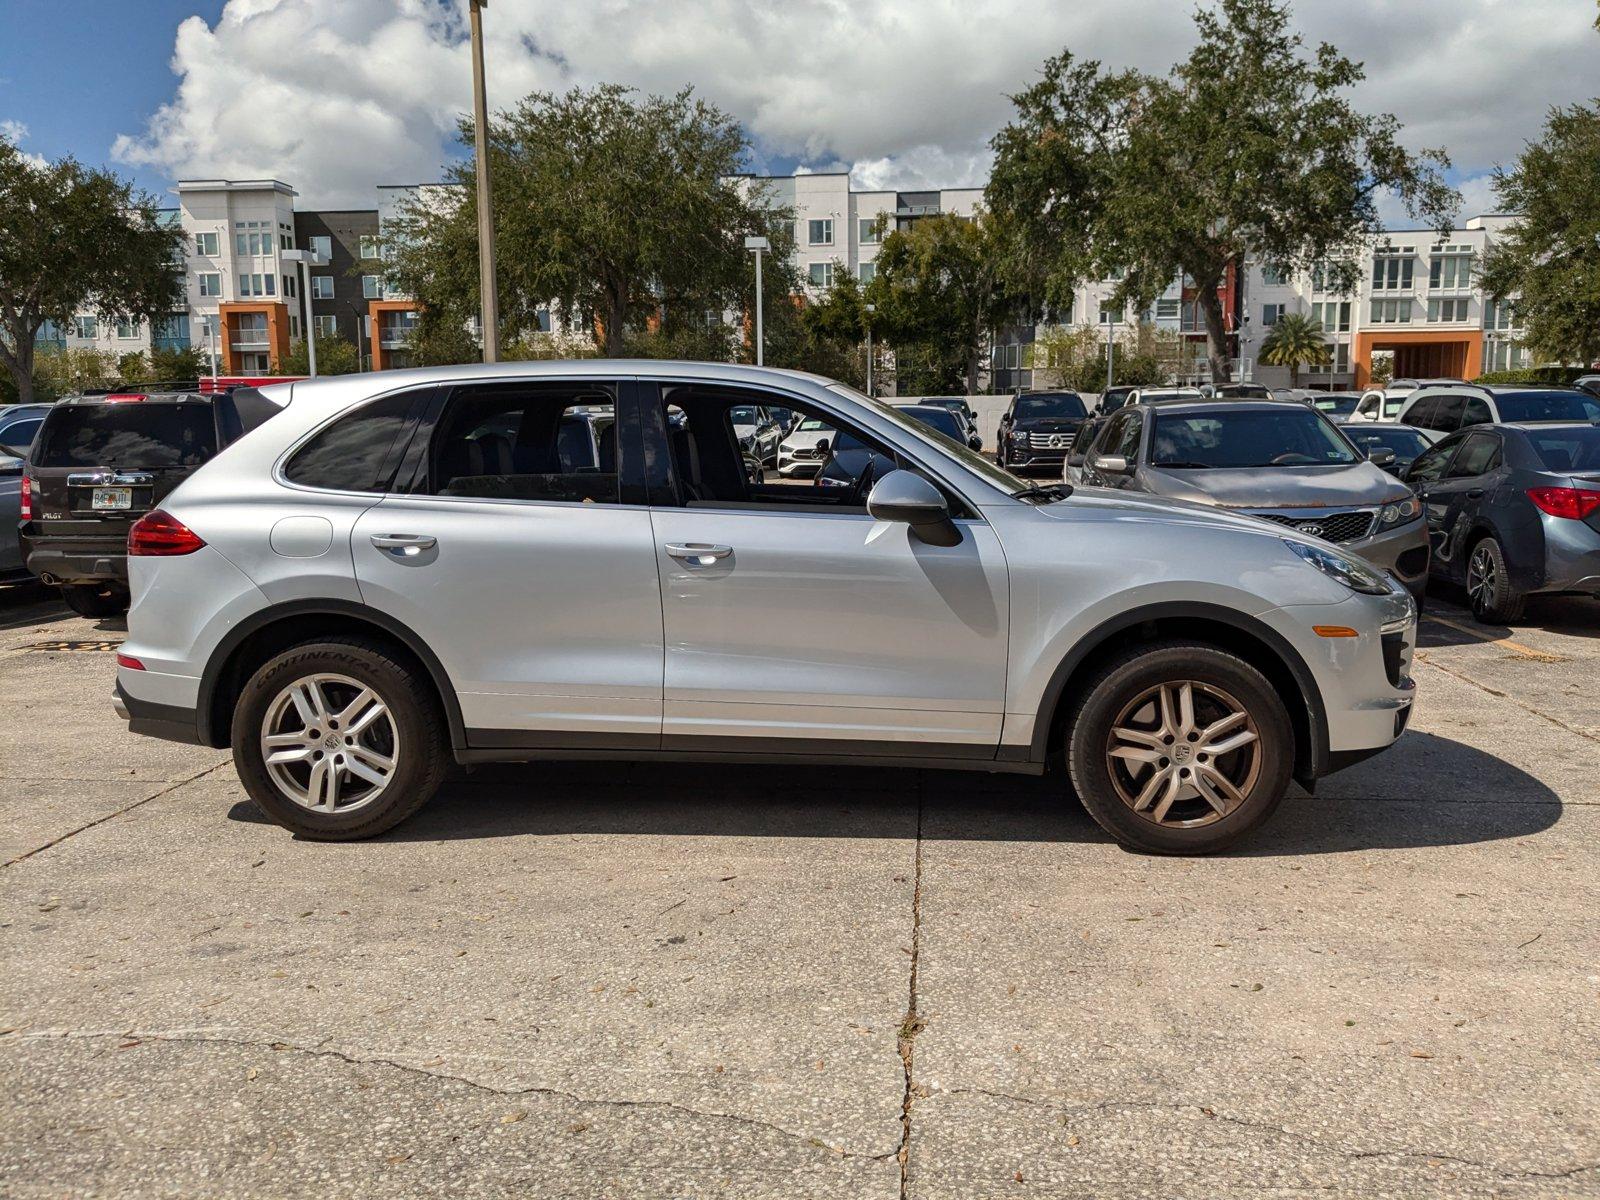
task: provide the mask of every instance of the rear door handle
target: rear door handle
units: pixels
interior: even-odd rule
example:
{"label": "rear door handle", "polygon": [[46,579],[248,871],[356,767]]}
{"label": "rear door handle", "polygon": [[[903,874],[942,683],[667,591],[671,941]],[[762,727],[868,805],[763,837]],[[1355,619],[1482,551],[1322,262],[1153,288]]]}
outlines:
{"label": "rear door handle", "polygon": [[676,559],[702,566],[707,566],[717,561],[731,556],[733,552],[732,547],[706,543],[667,543],[664,547],[667,554]]}
{"label": "rear door handle", "polygon": [[436,538],[430,535],[410,534],[395,534],[391,535],[372,535],[370,539],[372,545],[397,557],[414,556],[436,546]]}
{"label": "rear door handle", "polygon": [[1484,494],[1484,489],[1480,488],[1475,488],[1470,490],[1466,493],[1468,498],[1481,498]]}

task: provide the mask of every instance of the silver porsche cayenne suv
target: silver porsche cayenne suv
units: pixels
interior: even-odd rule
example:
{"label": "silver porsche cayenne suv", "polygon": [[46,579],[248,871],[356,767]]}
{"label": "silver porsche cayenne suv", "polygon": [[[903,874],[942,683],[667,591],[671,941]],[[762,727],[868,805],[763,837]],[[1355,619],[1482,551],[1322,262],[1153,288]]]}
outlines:
{"label": "silver porsche cayenne suv", "polygon": [[[451,763],[588,758],[861,764],[1039,774],[1064,759],[1063,785],[1117,841],[1149,852],[1202,853],[1225,847],[1267,820],[1293,779],[1305,784],[1391,745],[1412,712],[1416,609],[1405,590],[1358,558],[1292,529],[1194,504],[1111,490],[1032,485],[886,405],[818,376],[738,366],[595,360],[396,371],[265,387],[268,417],[192,476],[130,531],[130,633],[119,657],[116,705],[135,732],[232,749],[242,783],[267,817],[305,837],[348,840],[387,831],[430,799]],[[809,479],[750,479],[729,416],[735,407],[781,406],[834,429],[828,487]]]}

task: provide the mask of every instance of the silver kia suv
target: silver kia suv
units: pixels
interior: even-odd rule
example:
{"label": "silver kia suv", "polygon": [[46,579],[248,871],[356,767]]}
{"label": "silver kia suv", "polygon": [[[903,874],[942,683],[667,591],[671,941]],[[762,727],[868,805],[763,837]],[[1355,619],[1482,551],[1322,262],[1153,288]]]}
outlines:
{"label": "silver kia suv", "polygon": [[[1392,744],[1412,712],[1415,608],[1404,588],[1332,545],[1260,520],[1150,496],[1029,484],[887,405],[818,376],[732,365],[592,360],[393,371],[270,386],[261,394],[281,409],[198,471],[130,531],[130,633],[119,657],[116,703],[134,731],[232,749],[242,783],[267,816],[305,837],[348,840],[387,831],[430,798],[452,762],[594,758],[890,765],[1040,774],[1064,757],[1072,789],[1098,823],[1125,845],[1169,854],[1217,851],[1264,822],[1295,778],[1305,784]],[[786,407],[869,452],[837,455],[826,488],[809,479],[750,480],[730,415],[747,405]],[[562,437],[571,413],[606,414],[599,440]]]}

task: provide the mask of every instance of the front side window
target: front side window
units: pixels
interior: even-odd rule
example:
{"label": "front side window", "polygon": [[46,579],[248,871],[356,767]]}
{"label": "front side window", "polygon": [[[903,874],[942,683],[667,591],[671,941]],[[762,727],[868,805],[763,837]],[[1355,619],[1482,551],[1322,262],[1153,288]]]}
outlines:
{"label": "front side window", "polygon": [[1152,435],[1151,465],[1170,469],[1257,468],[1280,466],[1315,466],[1346,465],[1357,461],[1351,447],[1326,419],[1310,409],[1255,411],[1221,408],[1178,413],[1162,412],[1155,414]]}
{"label": "front side window", "polygon": [[344,415],[313,436],[291,458],[283,470],[286,481],[303,486],[343,491],[384,492],[391,486],[394,461],[402,447],[399,439],[410,430],[413,410],[419,393],[409,392],[376,400]]}
{"label": "front side window", "polygon": [[1475,396],[1466,399],[1462,424],[1466,426],[1493,423],[1493,415],[1486,401]]}
{"label": "front side window", "polygon": [[1461,439],[1451,438],[1440,443],[1424,453],[1416,459],[1407,473],[1408,481],[1432,482],[1441,478],[1451,458],[1460,444]]}
{"label": "front side window", "polygon": [[617,444],[615,425],[615,385],[585,381],[569,383],[509,383],[457,388],[438,422],[429,450],[424,493],[458,498],[580,503],[614,503],[618,501]]}

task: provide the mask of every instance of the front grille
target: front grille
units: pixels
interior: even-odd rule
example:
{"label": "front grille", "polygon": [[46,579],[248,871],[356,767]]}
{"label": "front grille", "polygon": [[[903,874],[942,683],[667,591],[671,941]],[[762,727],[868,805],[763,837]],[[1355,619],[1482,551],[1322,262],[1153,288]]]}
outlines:
{"label": "front grille", "polygon": [[1041,433],[1034,432],[1029,434],[1029,447],[1036,450],[1057,450],[1064,451],[1069,447],[1075,436],[1073,432]]}
{"label": "front grille", "polygon": [[1357,510],[1322,515],[1314,517],[1268,512],[1254,513],[1259,517],[1334,542],[1351,542],[1367,536],[1371,530],[1376,514],[1370,511]]}
{"label": "front grille", "polygon": [[807,448],[805,449],[791,449],[785,452],[793,459],[808,460],[822,459],[824,453],[813,448]]}

